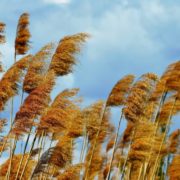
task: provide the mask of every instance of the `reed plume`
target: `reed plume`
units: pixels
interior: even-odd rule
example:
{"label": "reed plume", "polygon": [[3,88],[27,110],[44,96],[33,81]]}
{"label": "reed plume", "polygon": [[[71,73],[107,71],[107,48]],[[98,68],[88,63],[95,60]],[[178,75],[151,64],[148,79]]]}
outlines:
{"label": "reed plume", "polygon": [[179,71],[180,61],[178,61],[176,62],[171,64],[167,67],[166,71],[165,71],[156,85],[155,89],[151,97],[151,100],[157,102],[161,99],[160,106],[159,104],[159,109],[161,108],[161,104],[163,104],[167,95],[168,92],[171,92],[175,90],[176,91],[180,91],[178,90],[179,88]]}
{"label": "reed plume", "polygon": [[50,93],[54,85],[54,74],[53,72],[49,72],[46,76],[41,84],[34,90],[33,90],[25,100],[23,104],[20,108],[20,110],[16,113],[15,122],[12,131],[13,135],[14,134],[18,137],[23,135],[24,133],[28,133],[33,125],[35,125],[34,120],[36,118],[43,113],[45,109],[48,105],[50,100]]}
{"label": "reed plume", "polygon": [[5,119],[0,119],[0,133],[2,133],[4,128],[7,124],[7,120]]}
{"label": "reed plume", "polygon": [[49,108],[47,108],[47,109],[43,115],[40,120],[40,124],[38,126],[38,132],[40,135],[43,130],[48,133],[59,133],[67,131],[70,125],[70,124],[76,116],[80,111],[79,107],[76,105],[75,100],[73,102],[73,97],[78,93],[78,89],[66,89],[57,95],[57,96]]}
{"label": "reed plume", "polygon": [[16,34],[15,45],[15,56],[18,55],[22,55],[26,54],[26,53],[29,49],[30,48],[29,41],[29,40],[31,36],[29,29],[29,14],[27,13],[23,13],[20,17],[18,22]]}
{"label": "reed plume", "polygon": [[176,155],[175,155],[173,159],[171,164],[170,165],[168,169],[168,173],[170,178],[170,180],[178,180],[180,176],[180,155],[178,154]]}
{"label": "reed plume", "polygon": [[4,36],[5,27],[6,25],[2,22],[0,22],[0,44],[5,43],[5,34]]}
{"label": "reed plume", "polygon": [[0,138],[0,151],[2,154],[2,151],[6,151],[9,147],[9,143],[7,141],[9,140],[9,136],[7,135],[3,136]]}
{"label": "reed plume", "polygon": [[59,43],[55,53],[54,54],[52,58],[51,64],[49,69],[54,71],[57,76],[61,76],[66,75],[72,72],[73,65],[77,64],[76,63],[76,60],[75,55],[80,52],[81,48],[81,46],[86,40],[89,36],[88,34],[84,33],[81,33],[70,36],[67,36],[62,39]]}
{"label": "reed plume", "polygon": [[74,118],[69,122],[68,131],[68,135],[73,138],[77,138],[81,136],[83,136],[83,131],[85,124],[83,117],[83,113],[82,112],[78,110],[75,114]]}
{"label": "reed plume", "polygon": [[157,119],[157,123],[158,122],[160,126],[164,126],[168,124],[167,123],[169,119],[170,114],[175,115],[179,112],[179,104],[177,100],[175,103],[175,99],[174,96],[170,96],[164,103],[162,106],[162,107],[159,113],[159,118]]}
{"label": "reed plume", "polygon": [[7,71],[3,76],[1,80],[0,81],[0,110],[3,110],[5,105],[9,99],[16,95],[18,93],[19,85],[20,82],[22,78],[24,71],[28,66],[29,62],[30,64],[31,55],[28,55],[18,61],[9,69]]}
{"label": "reed plume", "polygon": [[72,160],[72,138],[71,138],[67,136],[63,136],[59,138],[57,145],[53,148],[53,152],[50,158],[50,159],[49,163],[61,168],[65,167],[66,166],[71,164]]}
{"label": "reed plume", "polygon": [[156,83],[157,78],[154,78],[155,74],[153,77],[153,79],[148,72],[148,74],[141,75],[143,76],[132,86],[129,96],[127,98],[125,105],[124,109],[123,107],[123,112],[127,120],[135,123],[142,119],[146,117],[145,110],[146,105],[149,103],[150,97],[154,88],[154,84]]}
{"label": "reed plume", "polygon": [[47,71],[48,65],[49,64],[48,59],[51,57],[53,48],[54,48],[54,44],[52,43],[50,43],[46,45],[38,52],[33,56],[27,72],[23,83],[23,90],[28,93],[30,93],[32,91],[42,82],[45,75]]}
{"label": "reed plume", "polygon": [[73,148],[72,143],[72,138],[69,137],[65,135],[60,137],[59,136],[58,144],[57,142],[56,146],[49,149],[44,153],[42,155],[39,162],[38,163],[35,168],[33,173],[32,177],[36,177],[37,176],[42,172],[47,173],[46,171],[46,167],[49,165],[54,166],[58,168],[65,168],[65,167],[70,165],[72,161],[72,152]]}
{"label": "reed plume", "polygon": [[[6,43],[5,42],[6,40],[5,39],[4,30],[5,32],[5,27],[6,25],[2,22],[0,22],[0,44]],[[1,62],[0,63],[0,72],[3,72],[3,68]],[[0,58],[1,56],[1,51],[0,53]]]}
{"label": "reed plume", "polygon": [[129,154],[129,158],[137,160],[143,160],[147,159],[149,154],[148,153],[151,147],[152,143],[149,139],[149,135],[152,138],[155,130],[156,129],[154,124],[150,122],[140,122],[136,124],[135,127],[136,128],[135,133],[133,137],[133,142],[131,146],[131,149]]}
{"label": "reed plume", "polygon": [[113,88],[107,100],[107,106],[119,106],[124,104],[125,102],[126,96],[129,90],[130,90],[130,86],[134,80],[134,76],[132,75],[128,75],[124,77],[116,83],[116,84]]}
{"label": "reed plume", "polygon": [[101,115],[104,106],[104,102],[102,101],[98,101],[83,110],[83,116],[84,120],[86,123],[86,128],[88,136],[89,141],[91,144],[95,142],[91,142],[96,139],[96,134],[101,125],[101,127],[97,141],[98,143],[102,143],[105,139],[107,134],[113,131],[115,129],[111,126],[110,121],[110,113],[109,109],[107,109],[103,118],[103,121],[100,125]]}
{"label": "reed plume", "polygon": [[179,151],[180,147],[180,129],[175,130],[170,136],[169,139],[169,147],[168,148],[170,149],[168,149],[171,153],[175,153]]}
{"label": "reed plume", "polygon": [[174,63],[170,65],[168,65],[170,66],[166,69],[169,70],[169,77],[167,74],[166,87],[167,87],[169,91],[179,91],[180,87],[180,61],[178,61]]}

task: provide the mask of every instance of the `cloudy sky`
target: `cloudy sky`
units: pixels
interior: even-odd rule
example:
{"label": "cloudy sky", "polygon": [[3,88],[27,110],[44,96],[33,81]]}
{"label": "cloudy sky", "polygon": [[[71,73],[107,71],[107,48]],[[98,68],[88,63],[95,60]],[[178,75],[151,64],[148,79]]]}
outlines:
{"label": "cloudy sky", "polygon": [[63,85],[70,87],[81,87],[81,94],[90,100],[107,97],[108,93],[114,84],[123,76],[129,73],[132,73],[138,76],[146,72],[153,72],[161,75],[169,63],[179,59],[180,53],[180,1],[176,0],[171,1],[167,0],[140,0],[75,0],[33,0],[29,1],[19,0],[0,0],[0,21],[6,22],[7,26],[6,32],[7,34],[7,44],[1,48],[4,56],[4,64],[8,67],[13,61],[13,47],[17,22],[20,15],[24,12],[29,12],[31,16],[31,24],[30,24],[32,36],[31,40],[32,52],[36,52],[46,43],[53,41],[59,41],[63,36],[73,34],[79,32],[86,32],[90,33],[92,37],[88,42],[79,58],[80,62],[76,68],[74,74],[62,79]]}
{"label": "cloudy sky", "polygon": [[7,0],[0,0],[0,21],[5,22],[7,26],[6,31],[7,37],[7,41],[6,45],[0,47],[3,54],[3,63],[7,68],[13,63],[14,43],[17,22],[20,15],[24,12],[29,12],[31,21],[30,26],[32,36],[31,41],[32,48],[30,52],[36,52],[45,44],[52,41],[58,41],[64,36],[74,34],[80,32],[86,32],[91,34],[91,38],[84,48],[79,58],[79,64],[75,68],[75,72],[60,80],[57,88],[78,87],[81,89],[80,93],[84,98],[86,103],[101,99],[105,99],[113,86],[120,78],[127,74],[135,74],[137,77],[146,72],[153,72],[161,76],[167,65],[179,59],[180,55],[180,1],[178,0],[97,0]]}

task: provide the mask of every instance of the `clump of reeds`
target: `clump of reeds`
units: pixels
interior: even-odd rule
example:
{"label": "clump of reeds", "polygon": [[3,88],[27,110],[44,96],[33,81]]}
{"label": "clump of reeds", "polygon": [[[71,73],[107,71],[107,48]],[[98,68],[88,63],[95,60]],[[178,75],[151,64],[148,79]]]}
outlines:
{"label": "clump of reeds", "polygon": [[[20,161],[22,155],[20,154],[16,154],[18,155],[14,155],[11,163],[13,165],[11,165],[12,167],[10,180],[14,180],[15,179],[18,168]],[[7,173],[10,161],[10,159],[7,160],[7,161],[0,166],[0,176],[2,179],[6,179],[6,173]],[[35,161],[31,159],[26,170],[26,171],[23,176],[23,179],[28,179],[31,175],[32,170],[35,163]],[[23,163],[22,161],[23,166],[21,167],[21,171],[22,171],[24,164],[25,166],[26,159],[28,155],[29,154],[26,154]]]}
{"label": "clump of reeds", "polygon": [[12,130],[12,133],[17,135],[18,136],[20,135],[21,137],[24,133],[28,133],[32,127],[33,126],[35,125],[35,121],[34,121],[37,116],[39,116],[43,113],[45,109],[48,105],[50,100],[50,93],[54,85],[54,73],[52,72],[48,74],[47,75],[43,81],[37,88],[33,90],[25,100],[20,109],[16,114],[14,126]]}
{"label": "clump of reeds", "polygon": [[[177,129],[169,135],[169,130],[172,123],[176,119],[179,114],[180,108],[180,61],[170,64],[161,77],[151,73],[147,73],[135,79],[134,75],[129,75],[125,76],[117,82],[105,100],[99,100],[84,108],[83,99],[76,96],[81,89],[73,88],[57,92],[57,96],[53,99],[52,92],[53,88],[56,83],[56,77],[61,77],[73,72],[74,65],[77,64],[77,56],[80,52],[82,47],[89,35],[86,33],[82,33],[66,36],[60,40],[53,54],[54,44],[50,43],[41,48],[35,55],[24,56],[20,60],[16,61],[16,55],[22,55],[26,54],[30,47],[29,14],[24,12],[19,19],[15,43],[15,62],[3,75],[0,81],[0,111],[6,111],[6,106],[11,99],[11,119],[0,117],[0,158],[3,157],[4,150],[8,152],[9,157],[4,163],[0,164],[0,179],[13,179],[17,180],[28,179],[51,179],[68,180],[72,179],[76,180],[81,179],[87,180],[100,179],[110,180],[111,179],[165,179],[169,178],[173,180],[179,178],[180,166],[180,136],[179,129]],[[120,113],[120,117],[116,119],[115,126],[112,122],[112,113],[114,107],[119,108]],[[14,98],[22,90],[21,100],[21,104],[16,113],[14,111],[16,104]],[[4,42],[4,32],[5,24],[0,22],[0,43]],[[78,162],[73,161],[78,152],[80,157]],[[126,125],[121,132],[121,125],[125,125],[126,121]],[[81,146],[76,149],[79,142],[82,142]],[[12,122],[14,112],[16,116]]]}

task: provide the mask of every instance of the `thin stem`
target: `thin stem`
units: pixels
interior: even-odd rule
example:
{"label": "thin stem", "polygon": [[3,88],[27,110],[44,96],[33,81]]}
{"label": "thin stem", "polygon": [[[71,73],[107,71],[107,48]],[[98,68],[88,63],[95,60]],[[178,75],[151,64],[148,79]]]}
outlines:
{"label": "thin stem", "polygon": [[11,148],[10,157],[10,161],[8,170],[6,176],[8,180],[9,180],[11,171],[12,164],[14,152],[15,151],[17,139],[15,137],[13,145]]}
{"label": "thin stem", "polygon": [[131,175],[131,170],[132,164],[130,162],[128,174],[127,175],[128,179],[130,179]]}
{"label": "thin stem", "polygon": [[14,110],[13,108],[14,104],[14,100],[12,96],[11,103],[11,107],[10,120],[10,129],[12,129],[13,122],[13,118]]}
{"label": "thin stem", "polygon": [[[45,131],[43,130],[41,137],[40,136],[41,141],[38,153],[38,159],[36,165],[33,166],[36,166],[39,162],[41,153],[41,149],[42,147],[42,152],[45,145],[45,137],[47,137],[43,135],[45,135]],[[31,179],[32,179],[34,174],[33,172],[30,178]],[[44,139],[44,144],[43,142]],[[39,142],[38,145],[39,147]]]}
{"label": "thin stem", "polygon": [[114,145],[113,146],[113,150],[110,163],[108,174],[106,179],[108,179],[109,180],[110,178],[112,163],[113,161],[116,148],[118,138],[119,134],[120,127],[123,116],[123,113],[121,113],[121,116],[119,120],[117,132],[115,138]]}
{"label": "thin stem", "polygon": [[[154,140],[156,133],[158,129],[159,123],[158,119],[160,114],[160,109],[161,111],[162,106],[164,103],[167,96],[168,91],[166,89],[164,85],[164,91],[163,89],[162,95],[159,102],[158,109],[157,113],[155,117],[154,124],[156,124],[155,130],[153,134],[153,136],[152,138],[150,134],[148,138],[151,142]],[[152,143],[149,154],[147,162],[144,168],[144,177],[142,178],[145,178],[148,165],[151,158],[151,154],[154,144],[155,143]]]}
{"label": "thin stem", "polygon": [[84,160],[84,156],[86,149],[87,151],[88,145],[88,133],[87,133],[85,141],[85,146],[84,151],[82,155],[82,163]]}
{"label": "thin stem", "polygon": [[138,176],[138,180],[141,180],[141,177],[143,164],[141,164],[140,171]]}
{"label": "thin stem", "polygon": [[173,113],[174,107],[176,103],[177,97],[176,97],[174,101],[173,105],[170,112],[168,120],[166,125],[165,132],[164,132],[162,140],[160,146],[157,157],[155,161],[155,163],[154,168],[152,172],[152,176],[154,177],[156,168],[157,168],[157,164],[160,154],[160,152],[162,148],[166,135],[167,131],[168,131],[168,127],[170,123],[171,119],[173,115]]}
{"label": "thin stem", "polygon": [[21,180],[24,174],[26,169],[31,156],[32,151],[34,147],[35,142],[37,137],[37,134],[35,134],[32,144],[31,148],[26,161],[24,165],[24,168],[23,169],[19,180]]}
{"label": "thin stem", "polygon": [[157,122],[159,117],[161,108],[164,103],[168,93],[169,92],[164,89],[163,94],[162,94],[158,108],[158,110],[155,118],[155,122]]}
{"label": "thin stem", "polygon": [[[5,147],[8,139],[11,131],[14,123],[13,118],[13,99],[12,97],[11,106],[11,114],[10,123],[11,121],[10,129],[6,138],[4,142],[3,143],[2,147],[0,151],[0,157],[1,157]],[[22,91],[21,97],[20,101],[22,106],[23,101],[24,91]]]}
{"label": "thin stem", "polygon": [[84,152],[86,147],[86,143],[88,135],[87,136],[86,124],[84,130],[84,135],[83,144],[81,149],[80,158],[80,163],[82,163],[84,155]]}
{"label": "thin stem", "polygon": [[135,133],[135,128],[132,135],[131,141],[128,148],[128,152],[124,163],[123,166],[122,171],[121,180],[123,179],[125,171],[125,169],[127,162],[129,154],[130,149],[132,144],[134,135]]}
{"label": "thin stem", "polygon": [[30,137],[32,129],[32,126],[29,133],[30,134],[28,134],[24,148],[23,154],[20,161],[16,175],[15,180],[17,180],[19,174],[20,168],[21,170],[22,163],[24,159],[27,147],[27,146],[29,142]]}
{"label": "thin stem", "polygon": [[166,176],[168,176],[168,170],[170,162],[171,154],[169,154],[167,158],[166,173]]}
{"label": "thin stem", "polygon": [[45,137],[44,134],[45,133],[43,129],[43,131],[41,136],[41,140],[40,147],[38,153],[38,163],[40,159],[41,149],[43,146],[43,138]]}

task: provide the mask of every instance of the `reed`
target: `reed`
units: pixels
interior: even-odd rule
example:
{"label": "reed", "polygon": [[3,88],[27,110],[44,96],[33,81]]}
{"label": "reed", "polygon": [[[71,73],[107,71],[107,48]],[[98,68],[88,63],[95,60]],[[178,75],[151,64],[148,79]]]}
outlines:
{"label": "reed", "polygon": [[[16,56],[26,54],[30,48],[29,13],[23,13],[20,17],[18,22],[14,47],[15,49],[14,62],[10,68],[4,72],[0,81],[0,111],[5,113],[7,106],[11,103],[11,116],[10,120],[0,116],[0,158],[4,157],[4,152],[8,151],[8,158],[5,162],[0,164],[0,179],[6,179],[10,180],[37,179],[44,180],[49,179],[68,180],[72,179],[77,180],[82,179],[86,180],[103,179],[109,180],[126,179],[178,179],[180,170],[179,158],[180,152],[180,137],[179,128],[176,128],[170,135],[169,131],[172,123],[179,116],[180,106],[180,60],[169,65],[163,74],[159,77],[153,73],[146,73],[135,79],[134,75],[129,74],[121,78],[114,86],[111,91],[104,100],[98,100],[86,107],[83,98],[79,96],[81,89],[76,88],[68,89],[64,89],[60,93],[58,89],[57,78],[60,82],[61,77],[73,73],[75,65],[78,64],[78,56],[81,52],[83,46],[90,35],[86,33],[79,33],[63,37],[57,44],[49,43],[42,47],[39,51],[32,55],[27,55],[18,60]],[[0,22],[0,44],[5,42],[5,24]],[[112,117],[113,108],[119,108],[120,117],[115,117],[116,121],[114,125]],[[21,103],[16,113],[14,108],[16,104],[15,98],[21,92],[21,97],[17,101]],[[19,154],[19,144],[24,141],[24,147]],[[82,142],[82,147],[76,149],[76,143]],[[74,162],[77,154],[79,152],[80,158]],[[54,88],[56,84],[56,97],[54,98]],[[0,72],[2,72],[2,67],[0,63]]]}

